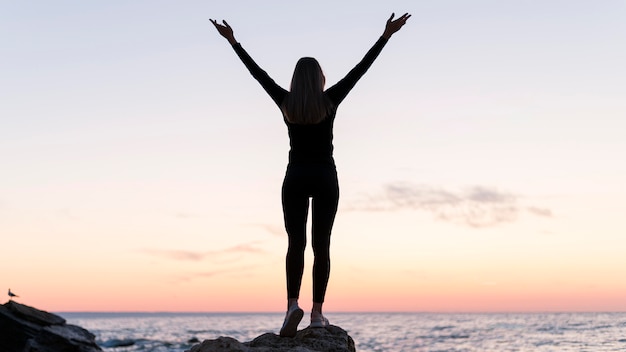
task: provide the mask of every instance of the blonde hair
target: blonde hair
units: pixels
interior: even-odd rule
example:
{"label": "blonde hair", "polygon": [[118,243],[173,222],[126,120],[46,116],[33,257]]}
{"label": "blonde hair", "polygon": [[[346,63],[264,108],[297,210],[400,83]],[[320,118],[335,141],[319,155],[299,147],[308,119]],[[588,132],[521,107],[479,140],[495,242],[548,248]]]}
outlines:
{"label": "blonde hair", "polygon": [[281,107],[283,114],[288,122],[298,124],[318,124],[331,114],[334,107],[332,103],[324,93],[325,78],[321,68],[317,60],[310,57],[305,57],[300,59],[297,63],[292,77],[290,91],[285,98]]}

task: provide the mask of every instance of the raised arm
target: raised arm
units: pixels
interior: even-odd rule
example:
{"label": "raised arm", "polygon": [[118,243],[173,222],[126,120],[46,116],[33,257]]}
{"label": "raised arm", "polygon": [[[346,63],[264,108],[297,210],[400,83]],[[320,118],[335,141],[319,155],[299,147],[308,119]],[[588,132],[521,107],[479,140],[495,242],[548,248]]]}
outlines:
{"label": "raised arm", "polygon": [[287,93],[287,91],[278,85],[264,70],[260,68],[247,52],[243,48],[239,42],[235,39],[232,27],[223,19],[223,24],[216,23],[218,21],[210,19],[211,21],[216,28],[219,34],[223,36],[231,45],[238,56],[247,68],[251,74],[261,85],[270,96],[275,103],[280,107],[284,98]]}
{"label": "raised arm", "polygon": [[380,38],[357,65],[341,80],[327,90],[326,92],[335,105],[339,105],[358,81],[368,70],[380,53],[385,45],[392,35],[401,29],[411,15],[406,13],[396,20],[393,20],[394,14],[392,13],[391,17],[387,20],[384,32]]}
{"label": "raised arm", "polygon": [[393,19],[395,15],[393,12],[390,17],[387,21],[385,29],[383,33],[382,37],[388,40],[395,32],[399,31],[406,22],[411,16],[410,14],[406,13],[399,18],[395,20],[393,20]]}
{"label": "raised arm", "polygon": [[233,45],[237,43],[231,26],[224,20],[222,21],[223,25],[216,22],[218,21],[211,19],[210,20],[216,28],[220,35],[227,39],[230,44]]}

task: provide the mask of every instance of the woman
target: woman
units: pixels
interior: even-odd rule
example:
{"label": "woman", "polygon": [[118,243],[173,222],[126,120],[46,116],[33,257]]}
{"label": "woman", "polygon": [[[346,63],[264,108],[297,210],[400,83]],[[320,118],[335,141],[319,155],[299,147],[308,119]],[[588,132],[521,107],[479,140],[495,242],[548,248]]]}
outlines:
{"label": "woman", "polygon": [[337,108],[357,82],[369,68],[391,36],[403,26],[411,15],[406,13],[394,21],[394,13],[387,21],[383,34],[357,65],[341,81],[324,91],[325,77],[318,62],[313,58],[306,57],[299,60],[294,71],[289,92],[282,88],[271,79],[268,74],[259,67],[236,40],[232,29],[225,20],[222,25],[211,19],[220,35],[226,38],[252,75],[262,86],[281,110],[284,121],[287,125],[290,141],[289,161],[282,188],[282,201],[285,226],[288,236],[288,249],[286,257],[287,311],[280,336],[295,336],[303,311],[297,303],[303,274],[306,239],[306,224],[310,197],[312,201],[312,242],[314,253],[313,276],[313,305],[311,313],[311,327],[326,327],[330,322],[321,314],[330,270],[329,248],[331,232],[338,205],[339,191],[337,176],[333,155],[333,124]]}

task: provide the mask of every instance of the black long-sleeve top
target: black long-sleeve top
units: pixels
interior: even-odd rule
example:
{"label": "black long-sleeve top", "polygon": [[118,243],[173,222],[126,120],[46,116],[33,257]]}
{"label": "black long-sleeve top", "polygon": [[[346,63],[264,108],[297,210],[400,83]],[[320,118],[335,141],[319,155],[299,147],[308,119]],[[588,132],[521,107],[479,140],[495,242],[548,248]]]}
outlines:
{"label": "black long-sleeve top", "polygon": [[[316,124],[294,124],[283,118],[288,128],[290,142],[289,163],[318,163],[334,165],[333,152],[333,125],[337,108],[350,91],[369,68],[387,43],[387,39],[381,37],[366,54],[360,62],[342,79],[324,92],[334,106],[333,112],[321,122]],[[234,43],[233,48],[252,75],[257,80],[278,106],[280,108],[288,92],[277,84],[264,70],[260,68],[239,43]]]}

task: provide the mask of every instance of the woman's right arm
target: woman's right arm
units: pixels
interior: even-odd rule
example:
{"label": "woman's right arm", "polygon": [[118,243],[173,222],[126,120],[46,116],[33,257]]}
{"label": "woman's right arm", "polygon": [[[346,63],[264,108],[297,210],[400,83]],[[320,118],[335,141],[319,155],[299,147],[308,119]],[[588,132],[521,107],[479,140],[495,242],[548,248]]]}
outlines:
{"label": "woman's right arm", "polygon": [[231,45],[240,59],[244,64],[252,75],[261,85],[270,96],[275,103],[280,107],[284,98],[287,93],[287,91],[281,87],[262,69],[256,63],[237,41],[234,36],[233,30],[227,22],[223,20],[223,25],[216,22],[216,20],[211,20],[218,31]]}

